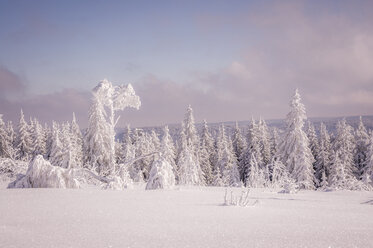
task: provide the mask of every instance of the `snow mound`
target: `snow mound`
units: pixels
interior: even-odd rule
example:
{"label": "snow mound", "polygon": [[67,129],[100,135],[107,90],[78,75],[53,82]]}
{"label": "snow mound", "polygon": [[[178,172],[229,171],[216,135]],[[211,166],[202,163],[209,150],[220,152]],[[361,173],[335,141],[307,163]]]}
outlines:
{"label": "snow mound", "polygon": [[44,159],[41,155],[37,155],[30,163],[28,169],[25,175],[20,176],[13,182],[8,185],[8,188],[79,188],[80,186],[79,182],[74,176],[74,169],[66,169],[59,167],[51,165],[49,161],[44,160]]}
{"label": "snow mound", "polygon": [[165,159],[161,157],[160,159],[155,161],[152,165],[150,173],[149,180],[146,186],[146,190],[159,189],[167,189],[171,188],[176,185],[175,184],[175,176],[173,172],[173,169],[169,162]]}

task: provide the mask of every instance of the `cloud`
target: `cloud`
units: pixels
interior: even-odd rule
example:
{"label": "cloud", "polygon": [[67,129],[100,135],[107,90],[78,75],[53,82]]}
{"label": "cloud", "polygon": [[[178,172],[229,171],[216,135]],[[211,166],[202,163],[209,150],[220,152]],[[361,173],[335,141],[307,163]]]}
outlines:
{"label": "cloud", "polygon": [[42,123],[49,123],[53,120],[60,122],[67,121],[71,121],[73,111],[75,113],[80,125],[83,127],[87,127],[88,114],[90,99],[90,92],[78,91],[74,89],[64,89],[64,90],[48,94],[38,95],[32,95],[14,100],[9,100],[4,98],[0,98],[0,112],[6,120],[10,120],[18,124],[19,115],[22,108],[27,118],[32,117],[38,118]]}

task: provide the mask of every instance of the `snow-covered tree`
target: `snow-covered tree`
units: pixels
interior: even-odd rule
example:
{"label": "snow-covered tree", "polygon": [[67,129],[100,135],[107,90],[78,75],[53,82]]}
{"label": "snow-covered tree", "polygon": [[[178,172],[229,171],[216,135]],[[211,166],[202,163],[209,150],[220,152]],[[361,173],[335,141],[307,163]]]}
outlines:
{"label": "snow-covered tree", "polygon": [[217,158],[218,158],[217,167],[222,173],[222,180],[224,185],[231,186],[239,186],[240,184],[239,172],[238,170],[237,159],[234,154],[232,142],[230,138],[225,135],[225,128],[223,124],[219,129],[219,136],[217,142],[218,153]]}
{"label": "snow-covered tree", "polygon": [[357,180],[355,176],[357,169],[354,164],[353,153],[355,149],[354,138],[352,134],[352,127],[347,124],[345,119],[338,122],[337,127],[336,136],[333,144],[334,152],[332,159],[329,179],[331,187],[338,189],[351,189],[355,188],[357,184]]}
{"label": "snow-covered tree", "polygon": [[309,146],[311,150],[314,160],[313,167],[315,171],[316,169],[316,160],[319,155],[320,150],[319,145],[318,138],[315,129],[314,125],[309,120],[307,124],[307,129],[306,133],[309,141]]}
{"label": "snow-covered tree", "polygon": [[89,115],[89,123],[85,139],[87,156],[86,161],[93,167],[97,167],[98,171],[101,175],[108,175],[115,174],[115,133],[114,129],[118,120],[115,116],[115,111],[122,110],[126,107],[133,107],[138,109],[141,103],[139,97],[138,97],[130,84],[118,86],[113,86],[110,82],[105,79],[98,84],[93,90],[93,97],[91,109]]}
{"label": "snow-covered tree", "polygon": [[70,126],[71,130],[70,131],[71,136],[70,138],[72,149],[72,157],[73,163],[72,161],[72,166],[76,168],[79,168],[83,166],[83,137],[80,129],[78,124],[76,120],[75,113],[73,113],[73,118]]}
{"label": "snow-covered tree", "polygon": [[356,145],[354,153],[354,158],[355,164],[357,168],[357,175],[360,176],[363,174],[363,170],[365,166],[366,162],[367,154],[367,150],[369,142],[369,136],[367,131],[363,123],[362,118],[360,115],[360,119],[358,127],[356,131],[355,132],[355,139]]}
{"label": "snow-covered tree", "polygon": [[282,162],[287,166],[288,170],[300,188],[309,189],[314,189],[314,176],[313,163],[314,161],[312,153],[309,147],[309,141],[307,136],[303,130],[304,121],[307,119],[304,105],[301,102],[301,98],[297,89],[290,103],[291,110],[288,114],[286,120],[286,128],[281,145],[280,145],[278,154]]}
{"label": "snow-covered tree", "polygon": [[120,154],[122,155],[121,159],[123,162],[128,161],[129,161],[135,158],[135,147],[132,140],[131,135],[131,129],[129,125],[128,124],[127,129],[123,138],[121,146],[122,150]]}
{"label": "snow-covered tree", "polygon": [[60,132],[58,124],[55,122],[53,122],[52,125],[52,139],[50,155],[49,160],[52,165],[62,167],[64,156],[63,144],[62,143],[60,139]]}
{"label": "snow-covered tree", "polygon": [[241,129],[239,127],[237,121],[235,124],[235,128],[234,128],[232,140],[233,148],[234,152],[238,162],[239,167],[240,179],[242,179],[244,174],[244,168],[241,168],[241,163],[242,153],[243,153],[246,146],[246,142],[241,133]]}
{"label": "snow-covered tree", "polygon": [[203,185],[204,183],[203,177],[203,173],[199,164],[199,160],[196,156],[193,150],[193,143],[187,141],[187,137],[185,133],[186,129],[183,122],[183,127],[180,135],[181,141],[180,140],[181,145],[177,163],[178,171],[178,183],[182,185]]}
{"label": "snow-covered tree", "polygon": [[257,164],[258,168],[263,168],[264,166],[262,156],[262,151],[260,143],[259,136],[258,127],[254,119],[252,119],[251,123],[250,123],[247,135],[247,143],[246,147],[241,156],[241,162],[240,167],[243,172],[243,175],[241,179],[243,182],[247,182],[247,178],[248,174],[251,169],[251,166],[253,162],[253,157],[255,157],[255,163]]}
{"label": "snow-covered tree", "polygon": [[176,152],[173,140],[169,132],[169,130],[167,124],[164,128],[163,132],[163,136],[162,140],[161,145],[162,156],[166,159],[168,163],[172,166],[174,175],[175,175],[177,171],[176,162]]}
{"label": "snow-covered tree", "polygon": [[363,172],[363,178],[367,178],[367,175],[373,182],[373,132],[370,133],[368,148],[367,149],[367,157],[365,165]]}
{"label": "snow-covered tree", "polygon": [[189,105],[186,112],[183,123],[183,133],[184,131],[186,145],[188,146],[190,151],[193,152],[193,153],[196,158],[198,157],[198,153],[199,139],[195,125],[194,119],[193,112],[191,105]]}
{"label": "snow-covered tree", "polygon": [[0,113],[0,157],[9,158],[11,157],[10,151],[11,147],[11,143],[10,145],[9,140],[7,129],[5,124],[2,118],[2,116]]}
{"label": "snow-covered tree", "polygon": [[271,148],[270,139],[268,131],[268,128],[265,121],[261,119],[260,118],[258,125],[258,131],[260,146],[262,150],[261,155],[262,153],[263,163],[264,165],[268,165],[270,163],[271,159]]}
{"label": "snow-covered tree", "polygon": [[170,138],[167,125],[164,130],[164,134],[162,140],[159,156],[159,158],[155,160],[152,164],[147,185],[146,184],[146,189],[160,189],[171,188],[175,185],[175,181],[174,168],[169,161],[173,161],[174,154],[173,147],[170,143]]}
{"label": "snow-covered tree", "polygon": [[19,159],[25,161],[29,160],[31,156],[31,136],[29,132],[29,129],[28,125],[25,120],[24,117],[23,111],[21,109],[21,114],[18,127],[17,138],[18,160]]}
{"label": "snow-covered tree", "polygon": [[272,158],[276,156],[278,153],[279,148],[281,140],[279,135],[278,130],[275,126],[272,131],[271,144],[271,156]]}
{"label": "snow-covered tree", "polygon": [[325,184],[325,180],[323,180],[323,174],[325,174],[325,177],[328,178],[330,170],[331,156],[332,155],[330,137],[325,125],[325,124],[321,123],[320,126],[319,148],[319,152],[316,160],[316,168],[315,175],[316,179],[319,183],[324,181],[324,186]]}
{"label": "snow-covered tree", "polygon": [[213,167],[215,154],[214,141],[210,133],[206,120],[204,120],[202,128],[201,137],[201,141],[199,153],[199,162],[202,170],[204,174],[204,180],[206,184],[207,185],[211,185],[213,181]]}
{"label": "snow-covered tree", "polygon": [[204,175],[199,163],[199,138],[195,126],[194,122],[193,111],[189,104],[184,120],[182,124],[182,128],[180,136],[180,149],[177,163],[179,184],[198,185],[204,185]]}
{"label": "snow-covered tree", "polygon": [[262,187],[265,185],[265,177],[262,169],[260,168],[258,163],[257,162],[255,153],[252,153],[250,157],[250,160],[247,175],[246,182],[246,186],[255,188]]}
{"label": "snow-covered tree", "polygon": [[7,125],[7,135],[9,148],[8,152],[9,154],[9,158],[15,160],[17,156],[17,152],[18,152],[15,146],[16,140],[16,136],[15,132],[13,128],[13,124],[10,120]]}
{"label": "snow-covered tree", "polygon": [[[153,157],[146,157],[142,159],[135,162],[130,170],[130,174],[132,178],[135,182],[141,182],[148,179],[149,174],[153,160],[154,160]],[[135,152],[136,156],[140,157],[155,151],[152,136],[142,130],[138,129],[140,130],[136,130],[136,132],[138,136],[136,138],[137,140],[135,144],[136,148]]]}
{"label": "snow-covered tree", "polygon": [[32,134],[31,132],[32,142],[33,154],[34,156],[39,155],[45,156],[46,154],[46,142],[44,134],[44,130],[40,123],[39,123],[37,119],[34,119],[33,123]]}
{"label": "snow-covered tree", "polygon": [[287,169],[285,165],[280,160],[275,157],[273,157],[271,162],[272,166],[272,185],[274,188],[278,188],[284,187],[285,184],[288,183],[289,177]]}

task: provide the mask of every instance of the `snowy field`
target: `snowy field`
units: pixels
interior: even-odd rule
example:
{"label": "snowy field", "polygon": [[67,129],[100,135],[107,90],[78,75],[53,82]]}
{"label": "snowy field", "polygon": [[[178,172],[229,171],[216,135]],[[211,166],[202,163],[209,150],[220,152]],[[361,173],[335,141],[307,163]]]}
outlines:
{"label": "snowy field", "polygon": [[[223,206],[225,188],[177,188],[173,190],[144,191],[144,186],[138,186],[133,189],[122,191],[101,190],[97,188],[74,189],[6,189],[3,184],[0,193],[0,247],[373,247],[373,192],[352,192],[348,191],[328,192],[302,191],[296,194],[282,194],[257,189],[249,193],[253,202],[258,198],[259,204],[247,207]],[[242,189],[233,189],[238,196]]]}

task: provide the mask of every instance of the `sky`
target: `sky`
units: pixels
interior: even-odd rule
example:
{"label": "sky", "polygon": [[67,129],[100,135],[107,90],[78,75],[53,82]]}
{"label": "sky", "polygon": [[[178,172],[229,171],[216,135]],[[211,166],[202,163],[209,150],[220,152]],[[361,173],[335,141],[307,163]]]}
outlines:
{"label": "sky", "polygon": [[296,88],[298,88],[309,117],[330,117],[373,114],[373,1],[367,1],[211,1],[69,1],[38,1],[0,0],[0,112],[5,120],[18,121],[21,107],[27,117],[35,117],[44,122],[71,120],[74,111],[81,126],[86,128],[91,97],[91,90],[105,77],[115,85],[131,83],[143,103],[139,110],[127,109],[118,113],[121,117],[118,126],[150,126],[181,122],[188,105],[192,105],[197,123],[205,119],[209,122],[240,121],[253,118],[275,119],[284,118],[289,110],[289,102]]}

